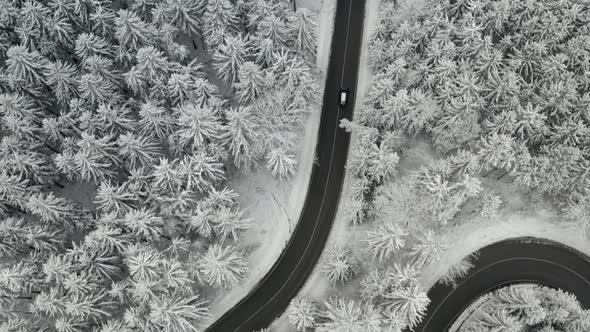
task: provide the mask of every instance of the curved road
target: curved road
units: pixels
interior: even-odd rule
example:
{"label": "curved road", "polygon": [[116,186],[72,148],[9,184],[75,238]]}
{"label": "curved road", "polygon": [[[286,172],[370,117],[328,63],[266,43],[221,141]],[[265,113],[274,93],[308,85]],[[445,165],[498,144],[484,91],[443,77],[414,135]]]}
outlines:
{"label": "curved road", "polygon": [[480,249],[480,254],[469,274],[459,281],[456,288],[437,284],[428,293],[431,303],[424,319],[413,331],[418,332],[443,332],[448,330],[461,313],[465,309],[482,294],[509,284],[520,283],[536,283],[555,288],[563,289],[576,295],[581,304],[586,308],[590,308],[590,261],[588,257],[572,248],[551,241],[531,238],[516,238],[495,243]]}
{"label": "curved road", "polygon": [[[355,101],[356,89],[364,20],[365,0],[339,0],[337,4],[329,65],[327,74],[321,120],[316,151],[318,162],[313,166],[307,195],[299,221],[289,242],[276,263],[251,293],[207,329],[208,332],[252,331],[267,327],[285,310],[291,299],[297,295],[319,258],[330,231],[336,212],[344,176],[350,138],[349,134],[339,127],[339,121],[344,118],[351,118]],[[348,103],[344,108],[339,106],[339,87],[349,88]]]}

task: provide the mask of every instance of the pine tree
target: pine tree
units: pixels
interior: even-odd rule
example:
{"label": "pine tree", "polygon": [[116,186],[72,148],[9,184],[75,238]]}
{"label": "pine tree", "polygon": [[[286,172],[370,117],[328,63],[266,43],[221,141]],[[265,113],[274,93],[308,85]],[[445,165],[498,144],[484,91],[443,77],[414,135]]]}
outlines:
{"label": "pine tree", "polygon": [[152,242],[157,242],[163,234],[164,222],[162,218],[158,216],[152,211],[145,209],[131,209],[125,214],[121,220],[123,225],[129,229],[133,235],[140,239],[143,239]]}
{"label": "pine tree", "polygon": [[478,325],[489,330],[502,330],[508,332],[517,332],[522,330],[524,324],[518,321],[518,319],[508,314],[507,310],[500,310],[489,313],[482,312],[476,317],[476,321]]}
{"label": "pine tree", "polygon": [[264,74],[259,66],[254,63],[248,61],[243,63],[239,70],[238,81],[235,85],[241,104],[247,104],[261,95],[266,86]]}
{"label": "pine tree", "polygon": [[103,38],[92,33],[82,33],[77,37],[75,44],[75,52],[78,57],[82,59],[86,59],[92,56],[97,55],[108,57],[111,57],[113,53],[110,46],[109,42]]}
{"label": "pine tree", "polygon": [[484,196],[482,203],[481,212],[482,217],[489,219],[495,218],[498,214],[498,211],[502,203],[501,199],[499,195],[488,194]]}
{"label": "pine tree", "polygon": [[102,182],[97,192],[95,204],[96,202],[99,206],[99,209],[106,213],[110,213],[112,212],[118,215],[130,211],[134,207],[132,202],[133,198],[130,194],[123,191],[123,187],[119,187],[106,182]]}
{"label": "pine tree", "polygon": [[433,230],[428,230],[417,235],[416,236],[416,242],[411,247],[411,254],[419,265],[436,263],[439,260],[446,249],[446,246],[442,243],[442,239],[435,234]]}
{"label": "pine tree", "polygon": [[328,250],[324,259],[322,260],[321,269],[322,274],[334,285],[343,284],[349,281],[358,273],[359,269],[358,263],[349,250],[337,247],[333,247]]}
{"label": "pine tree", "polygon": [[301,8],[294,13],[289,18],[289,27],[291,38],[293,41],[295,48],[310,56],[314,56],[316,52],[318,35],[316,19],[311,11],[305,8]]}
{"label": "pine tree", "polygon": [[322,316],[327,320],[317,326],[317,332],[324,332],[339,331],[346,332],[365,331],[362,322],[363,311],[360,303],[353,300],[347,300],[340,298],[331,298],[324,302],[326,309]]}
{"label": "pine tree", "polygon": [[193,80],[190,74],[186,73],[182,74],[178,73],[174,73],[170,75],[167,84],[167,91],[169,94],[173,105],[178,105],[183,102],[187,100],[194,100],[194,93],[195,85]]}
{"label": "pine tree", "polygon": [[212,221],[214,229],[218,239],[222,243],[229,239],[230,239],[237,243],[239,233],[249,229],[253,226],[252,219],[244,217],[245,210],[235,210],[222,206],[214,213]]}
{"label": "pine tree", "polygon": [[298,331],[304,331],[315,328],[317,324],[317,320],[318,310],[315,304],[304,298],[298,297],[292,300],[287,310],[289,321]]}
{"label": "pine tree", "polygon": [[79,88],[81,93],[81,97],[92,104],[107,104],[110,102],[117,101],[120,99],[112,83],[107,80],[103,77],[97,74],[85,74],[80,77],[80,84]]}
{"label": "pine tree", "polygon": [[202,192],[208,191],[215,187],[216,184],[225,179],[223,165],[215,157],[208,155],[206,151],[201,151],[190,156],[185,156],[181,161],[179,167],[180,176],[186,184],[187,188],[195,189]]}
{"label": "pine tree", "polygon": [[205,34],[210,36],[213,31],[221,29],[226,29],[226,31],[232,31],[236,29],[238,22],[237,14],[232,3],[227,0],[210,0],[207,4],[203,17],[205,26]]}
{"label": "pine tree", "polygon": [[267,155],[266,159],[267,159],[266,167],[270,171],[272,175],[281,179],[286,179],[295,173],[297,163],[295,159],[295,156],[287,152],[283,149],[279,147],[271,150]]}
{"label": "pine tree", "polygon": [[109,306],[115,304],[108,297],[106,293],[98,291],[93,293],[81,295],[75,295],[65,303],[65,313],[75,318],[78,318],[82,320],[99,320],[112,315],[109,310]]}
{"label": "pine tree", "polygon": [[392,222],[385,222],[377,227],[375,230],[372,230],[367,233],[367,243],[369,247],[369,251],[373,257],[377,259],[381,262],[386,260],[393,254],[403,248],[406,244],[407,231]]}
{"label": "pine tree", "polygon": [[28,83],[35,84],[44,84],[46,77],[46,73],[45,71],[47,60],[36,51],[29,51],[23,46],[14,46],[9,48],[6,54],[7,60],[6,59],[7,71],[17,80],[22,80]]}
{"label": "pine tree", "polygon": [[203,11],[203,2],[198,0],[167,0],[165,4],[165,14],[168,22],[177,27],[183,32],[195,36],[200,34],[200,18]]}
{"label": "pine tree", "polygon": [[144,46],[147,46],[153,44],[154,38],[153,34],[150,30],[147,23],[141,20],[133,11],[125,10],[119,10],[115,19],[115,35],[120,44],[121,45],[131,50],[136,50]]}
{"label": "pine tree", "polygon": [[284,21],[278,17],[274,13],[270,15],[262,18],[258,25],[257,37],[263,39],[267,38],[273,41],[274,44],[283,47],[287,47],[287,40],[289,31]]}
{"label": "pine tree", "polygon": [[176,294],[166,295],[166,294],[154,298],[149,304],[150,311],[148,320],[162,331],[168,332],[183,331],[187,332],[192,331],[197,332],[196,321],[209,317],[209,310],[206,305],[206,301],[200,299],[199,296],[190,297],[186,297]]}
{"label": "pine tree", "polygon": [[458,280],[466,276],[469,272],[474,266],[472,262],[472,257],[468,257],[450,267],[445,274],[439,279],[439,282],[447,286],[455,287]]}
{"label": "pine tree", "polygon": [[[88,151],[80,151],[72,156],[73,160],[75,164],[76,172],[73,176],[79,175],[81,179],[97,183],[113,178],[116,175],[112,168],[112,163],[108,160],[100,156],[96,153]],[[67,172],[68,175],[71,170],[71,164],[69,164],[70,160],[61,160],[68,164],[64,167],[63,171]],[[67,154],[62,156],[67,157]]]}
{"label": "pine tree", "polygon": [[75,68],[72,64],[62,62],[58,59],[55,63],[50,64],[47,69],[47,84],[52,87],[54,94],[59,102],[63,104],[67,104],[71,98],[79,96],[78,95],[77,83],[78,84],[77,72]]}
{"label": "pine tree", "polygon": [[150,82],[166,82],[167,78],[171,69],[171,65],[165,57],[163,52],[158,50],[152,46],[139,48],[136,55],[138,70],[142,73],[142,77],[146,78]]}
{"label": "pine tree", "polygon": [[5,211],[10,206],[21,209],[25,209],[26,202],[28,201],[28,197],[32,192],[28,185],[29,180],[24,179],[17,175],[8,174],[5,170],[0,173],[0,211]]}
{"label": "pine tree", "polygon": [[229,148],[229,152],[233,157],[234,164],[239,167],[248,172],[255,163],[260,153],[257,144],[259,140],[259,136],[257,132],[258,126],[254,121],[255,119],[252,113],[252,109],[247,107],[242,108],[230,108],[226,113],[228,124],[223,138]]}
{"label": "pine tree", "polygon": [[140,118],[139,123],[139,131],[142,136],[153,136],[163,140],[170,134],[174,125],[174,121],[168,111],[163,107],[158,105],[154,102],[150,101],[146,101],[145,103],[141,104],[139,114]]}
{"label": "pine tree", "polygon": [[229,36],[225,38],[224,42],[216,50],[213,56],[213,66],[223,80],[227,82],[232,83],[236,81],[238,77],[239,70],[244,62],[250,46],[246,40],[240,37]]}
{"label": "pine tree", "polygon": [[153,167],[157,159],[161,155],[158,143],[152,138],[148,136],[139,136],[133,133],[129,132],[126,134],[120,135],[117,142],[120,148],[119,153],[127,163],[131,169],[141,166],[149,168]]}
{"label": "pine tree", "polygon": [[395,290],[391,293],[386,295],[388,302],[387,307],[398,317],[402,317],[410,328],[415,327],[423,318],[430,301],[426,293],[418,283],[413,283],[408,286],[399,288]]}
{"label": "pine tree", "polygon": [[27,209],[33,214],[40,217],[43,222],[55,224],[60,224],[64,221],[72,222],[75,216],[74,212],[75,210],[75,206],[67,200],[63,198],[54,196],[51,192],[47,194],[36,193],[31,196],[26,204]]}
{"label": "pine tree", "polygon": [[220,244],[214,243],[198,261],[198,270],[200,275],[208,285],[218,288],[232,288],[237,287],[247,272],[247,266],[241,253],[231,246],[222,247]]}
{"label": "pine tree", "polygon": [[209,142],[215,142],[222,138],[221,133],[222,127],[220,122],[213,109],[207,106],[199,106],[189,103],[180,106],[174,110],[180,114],[177,121],[180,128],[176,133],[178,139],[179,147],[184,148],[195,149],[204,145]]}
{"label": "pine tree", "polygon": [[171,162],[165,158],[160,158],[159,164],[154,167],[152,174],[153,180],[152,187],[174,192],[182,185],[178,172],[176,160],[174,160]]}
{"label": "pine tree", "polygon": [[97,5],[94,11],[90,15],[90,19],[92,32],[106,38],[112,38],[114,35],[114,30],[116,15],[114,11],[101,5]]}

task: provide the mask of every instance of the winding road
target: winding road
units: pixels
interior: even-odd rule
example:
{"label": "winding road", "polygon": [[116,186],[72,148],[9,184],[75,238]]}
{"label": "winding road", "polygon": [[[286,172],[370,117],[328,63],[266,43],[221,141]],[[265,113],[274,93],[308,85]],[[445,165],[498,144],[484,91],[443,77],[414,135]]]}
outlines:
{"label": "winding road", "polygon": [[[344,118],[351,119],[355,100],[363,30],[365,6],[365,0],[338,0],[337,4],[329,63],[325,86],[321,119],[316,150],[318,161],[313,166],[307,194],[299,221],[289,242],[279,258],[269,272],[249,294],[206,330],[210,332],[252,331],[268,327],[287,307],[291,299],[296,296],[311,273],[321,254],[330,231],[337,209],[341,190],[345,174],[345,167],[351,135],[339,127],[340,120]],[[349,89],[347,106],[339,107],[340,87]]]}
{"label": "winding road", "polygon": [[479,256],[469,274],[464,278],[458,281],[458,286],[454,288],[440,284],[435,285],[428,293],[431,303],[424,319],[413,331],[418,332],[446,332],[462,312],[481,295],[509,284],[522,283],[536,283],[570,292],[576,295],[581,304],[586,308],[590,308],[590,261],[588,257],[576,250],[555,242],[531,238],[516,238],[495,243],[485,247],[479,250]]}

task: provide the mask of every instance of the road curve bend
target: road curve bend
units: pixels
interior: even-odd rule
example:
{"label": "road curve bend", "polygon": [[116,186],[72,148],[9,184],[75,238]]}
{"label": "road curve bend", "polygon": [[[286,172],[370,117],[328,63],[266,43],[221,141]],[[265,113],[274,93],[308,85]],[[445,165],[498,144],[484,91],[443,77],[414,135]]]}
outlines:
{"label": "road curve bend", "polygon": [[[277,261],[269,272],[247,296],[209,327],[206,331],[215,332],[243,331],[248,332],[267,327],[286,309],[291,299],[295,297],[312,271],[319,258],[329,234],[337,209],[341,190],[345,174],[345,167],[351,135],[339,127],[340,120],[344,118],[352,119],[355,100],[364,22],[365,0],[338,0],[337,4],[328,70],[326,79],[321,119],[316,150],[318,161],[313,166],[307,194],[299,221],[290,240]],[[340,108],[339,101],[340,87],[349,89],[347,106]]]}
{"label": "road curve bend", "polygon": [[455,288],[437,283],[428,293],[431,302],[425,317],[419,325],[412,330],[415,332],[446,332],[463,311],[480,296],[488,292],[510,284],[521,283],[535,283],[564,290],[576,295],[583,307],[590,308],[590,258],[577,250],[549,240],[526,237],[506,240],[489,245],[479,250],[479,256],[469,274],[460,280]]}

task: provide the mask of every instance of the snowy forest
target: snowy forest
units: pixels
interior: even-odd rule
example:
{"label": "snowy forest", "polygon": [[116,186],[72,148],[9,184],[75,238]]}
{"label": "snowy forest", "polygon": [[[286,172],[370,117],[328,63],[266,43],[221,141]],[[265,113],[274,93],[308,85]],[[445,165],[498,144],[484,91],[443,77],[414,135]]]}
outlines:
{"label": "snowy forest", "polygon": [[237,287],[248,272],[243,253],[235,246],[242,232],[256,224],[239,205],[238,193],[226,186],[228,172],[248,173],[254,169],[265,168],[280,180],[288,179],[296,170],[295,150],[296,131],[308,113],[319,105],[320,75],[315,65],[317,26],[313,13],[284,0],[119,0],[0,0],[0,331],[115,332],[145,331],[186,332],[201,330],[200,322],[209,315],[208,300],[200,293],[204,288],[229,289]]}
{"label": "snowy forest", "polygon": [[501,331],[528,332],[587,331],[590,326],[587,319],[585,325],[577,317],[590,315],[589,311],[582,308],[574,295],[563,291],[536,285],[525,284],[521,285],[517,284],[498,289],[483,299],[478,307],[457,328],[457,332],[483,332],[495,329]]}
{"label": "snowy forest", "polygon": [[[371,78],[361,105],[356,107],[353,121],[343,120],[342,126],[354,134],[347,167],[348,187],[343,194],[345,231],[323,255],[318,272],[327,285],[323,291],[312,290],[293,301],[285,319],[298,331],[402,331],[415,327],[422,319],[430,301],[427,294],[434,265],[449,267],[436,281],[452,286],[470,271],[477,253],[451,265],[448,250],[478,240],[460,236],[465,225],[490,228],[500,219],[531,214],[540,208],[554,209],[561,228],[571,227],[582,236],[590,236],[590,40],[590,3],[582,0],[381,0],[376,11],[378,17],[369,37],[368,62]],[[464,328],[463,332],[522,331],[526,324],[533,331],[590,331],[590,317],[570,295],[547,290],[523,291],[507,289],[500,292],[498,305]]]}

